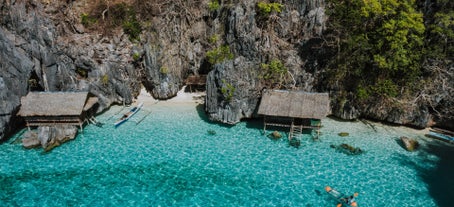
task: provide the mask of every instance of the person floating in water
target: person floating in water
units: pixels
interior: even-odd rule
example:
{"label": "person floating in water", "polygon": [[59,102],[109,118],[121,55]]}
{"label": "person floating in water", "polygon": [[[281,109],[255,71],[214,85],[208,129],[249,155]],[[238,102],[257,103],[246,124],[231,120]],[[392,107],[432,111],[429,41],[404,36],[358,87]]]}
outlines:
{"label": "person floating in water", "polygon": [[354,193],[353,195],[345,197],[345,195],[333,189],[329,186],[325,186],[325,191],[335,198],[337,198],[335,199],[341,203],[339,203],[335,206],[337,207],[341,207],[345,204],[347,206],[357,207],[358,205],[356,201],[355,200],[355,196],[356,198],[359,194],[358,193]]}
{"label": "person floating in water", "polygon": [[[354,193],[353,195],[347,197],[341,198],[342,201],[347,204],[351,206],[357,206],[357,204],[355,200],[355,197],[359,196],[358,195],[358,193]],[[340,202],[337,206],[337,207],[341,207],[342,205]]]}

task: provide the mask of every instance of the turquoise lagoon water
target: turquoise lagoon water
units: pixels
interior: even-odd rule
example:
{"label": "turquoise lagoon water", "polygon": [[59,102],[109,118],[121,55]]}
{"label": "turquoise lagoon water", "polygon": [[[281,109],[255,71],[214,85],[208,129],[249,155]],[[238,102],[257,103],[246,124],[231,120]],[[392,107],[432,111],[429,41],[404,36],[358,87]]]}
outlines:
{"label": "turquoise lagoon water", "polygon": [[[303,135],[301,148],[290,147],[285,138],[276,142],[261,134],[261,121],[244,122],[230,127],[208,122],[202,111],[203,107],[192,104],[162,103],[146,106],[146,110],[151,111],[151,115],[138,125],[134,122],[147,112],[142,111],[131,120],[115,129],[112,124],[119,115],[112,117],[121,107],[114,107],[97,118],[106,124],[102,129],[90,124],[76,139],[61,146],[46,154],[41,149],[25,150],[21,145],[12,143],[15,137],[0,146],[0,206],[307,206],[334,206],[338,203],[324,192],[324,187],[328,185],[349,195],[359,191],[358,206],[448,206],[453,199],[452,161],[453,149],[423,137],[423,133],[411,129],[374,124],[375,128],[361,122],[341,122],[328,118],[323,120],[321,141],[312,141],[309,134]],[[401,136],[409,136],[419,139],[423,146],[421,150],[413,153],[405,151],[395,140]],[[365,154],[354,156],[342,154],[329,146],[344,143],[366,150]],[[339,137],[338,133],[345,131],[351,134],[347,137]],[[451,155],[451,161],[445,157]],[[209,134],[210,129],[215,135]]]}

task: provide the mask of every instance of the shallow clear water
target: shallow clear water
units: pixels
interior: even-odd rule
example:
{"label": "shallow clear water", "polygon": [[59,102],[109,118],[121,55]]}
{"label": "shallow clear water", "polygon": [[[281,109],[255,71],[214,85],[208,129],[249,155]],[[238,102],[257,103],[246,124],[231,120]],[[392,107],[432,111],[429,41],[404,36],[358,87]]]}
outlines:
{"label": "shallow clear water", "polygon": [[[108,123],[102,129],[90,124],[76,139],[61,146],[48,153],[43,153],[42,149],[24,150],[20,144],[5,143],[0,146],[0,206],[315,206],[334,206],[338,203],[323,191],[327,185],[347,194],[359,193],[357,200],[360,206],[442,206],[452,200],[452,167],[439,168],[445,154],[452,156],[454,152],[447,147],[444,155],[437,154],[433,146],[444,147],[423,137],[422,133],[410,129],[375,124],[375,128],[360,122],[340,122],[328,118],[323,120],[321,141],[313,142],[308,134],[303,135],[301,148],[290,147],[286,139],[274,141],[261,134],[261,121],[243,122],[232,127],[210,123],[201,111],[191,104],[158,104],[145,106],[153,113],[137,126],[134,120],[140,119],[147,111],[143,111],[116,129],[111,125],[119,115],[113,116],[120,108],[115,107],[97,118],[102,122]],[[405,151],[395,140],[402,135],[419,139],[423,146],[421,150],[413,153]],[[363,149],[366,153],[356,156],[342,154],[329,146],[344,143]],[[436,190],[448,190],[448,196],[439,196]],[[338,132],[350,132],[349,137],[339,137]],[[216,135],[210,135],[209,130],[215,131]],[[445,179],[442,183],[436,179]]]}

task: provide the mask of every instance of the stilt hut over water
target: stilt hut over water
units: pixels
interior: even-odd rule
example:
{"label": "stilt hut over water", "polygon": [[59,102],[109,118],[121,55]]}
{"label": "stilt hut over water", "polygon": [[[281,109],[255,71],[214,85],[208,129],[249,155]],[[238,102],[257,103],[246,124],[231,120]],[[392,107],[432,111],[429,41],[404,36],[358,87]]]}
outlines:
{"label": "stilt hut over water", "polygon": [[40,126],[47,126],[64,125],[79,126],[81,130],[86,117],[94,115],[94,107],[98,101],[98,97],[89,97],[89,92],[30,92],[26,96],[21,98],[21,107],[17,115],[24,117],[27,127]]}
{"label": "stilt hut over water", "polygon": [[262,97],[258,111],[258,114],[264,116],[264,130],[266,134],[266,127],[271,126],[286,127],[290,128],[289,133],[289,140],[302,133],[303,129],[307,128],[316,130],[317,134],[317,139],[321,123],[321,119],[327,116],[330,112],[330,107],[329,105],[330,101],[328,93],[311,93],[300,91],[270,90],[264,90],[262,96]]}

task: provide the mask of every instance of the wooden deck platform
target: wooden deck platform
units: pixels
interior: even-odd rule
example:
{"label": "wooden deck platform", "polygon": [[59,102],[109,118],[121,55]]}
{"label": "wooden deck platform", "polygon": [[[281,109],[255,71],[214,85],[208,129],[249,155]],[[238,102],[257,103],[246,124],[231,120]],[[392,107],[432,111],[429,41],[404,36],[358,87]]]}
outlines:
{"label": "wooden deck platform", "polygon": [[312,138],[317,139],[319,138],[320,121],[317,125],[312,125],[311,120],[306,118],[306,122],[311,124],[304,124],[304,119],[286,118],[281,117],[277,118],[274,117],[274,119],[269,117],[265,116],[263,120],[264,120],[264,134],[266,134],[266,130],[267,126],[273,126],[280,127],[289,128],[289,132],[288,139],[289,141],[296,137],[301,136],[303,132],[304,129],[311,129],[316,130],[317,135]]}

